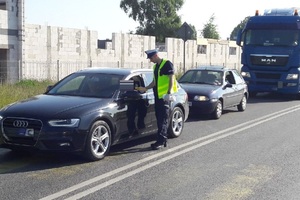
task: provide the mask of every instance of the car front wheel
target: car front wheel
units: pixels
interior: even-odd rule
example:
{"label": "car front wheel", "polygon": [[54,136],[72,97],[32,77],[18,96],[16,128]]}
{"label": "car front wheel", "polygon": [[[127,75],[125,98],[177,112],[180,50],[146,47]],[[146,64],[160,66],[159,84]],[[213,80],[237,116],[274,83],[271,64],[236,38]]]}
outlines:
{"label": "car front wheel", "polygon": [[223,110],[223,106],[221,101],[219,100],[218,99],[216,106],[216,107],[212,114],[212,118],[215,119],[219,119],[221,117]]}
{"label": "car front wheel", "polygon": [[174,138],[179,137],[181,134],[183,130],[184,122],[184,114],[181,108],[177,107],[175,107],[172,112],[170,117],[170,121],[169,125],[168,132],[169,137]]}
{"label": "car front wheel", "polygon": [[238,109],[238,111],[244,111],[246,109],[247,101],[245,94],[242,99],[241,100],[241,101],[237,107]]}
{"label": "car front wheel", "polygon": [[84,156],[89,160],[94,161],[100,160],[104,158],[108,153],[110,149],[111,143],[111,131],[109,125],[104,121],[96,121],[92,126],[89,132],[87,139]]}

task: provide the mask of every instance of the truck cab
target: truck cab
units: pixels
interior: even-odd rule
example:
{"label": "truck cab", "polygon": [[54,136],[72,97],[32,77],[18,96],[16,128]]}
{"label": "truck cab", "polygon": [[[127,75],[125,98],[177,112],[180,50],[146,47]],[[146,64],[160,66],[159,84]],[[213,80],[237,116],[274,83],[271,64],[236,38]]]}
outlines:
{"label": "truck cab", "polygon": [[300,35],[300,18],[298,15],[298,8],[292,7],[294,8],[280,9],[273,9],[265,10],[264,15],[259,15],[257,10],[255,16],[250,17],[243,30],[238,33],[236,44],[242,47],[242,51],[241,60],[242,64],[241,73],[247,83],[250,96],[254,96],[260,92],[271,92],[287,94],[298,94],[300,90],[300,83],[299,79],[300,69],[300,47],[299,43]]}

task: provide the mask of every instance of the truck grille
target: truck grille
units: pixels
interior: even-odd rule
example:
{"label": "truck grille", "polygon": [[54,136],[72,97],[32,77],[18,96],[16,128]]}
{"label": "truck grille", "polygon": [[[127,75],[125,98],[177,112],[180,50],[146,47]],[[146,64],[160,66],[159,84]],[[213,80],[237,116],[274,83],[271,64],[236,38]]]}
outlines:
{"label": "truck grille", "polygon": [[268,66],[272,67],[276,66],[281,67],[285,67],[287,65],[289,57],[287,56],[275,56],[257,55],[251,55],[250,58],[252,65]]}
{"label": "truck grille", "polygon": [[4,137],[6,143],[32,146],[36,144],[39,134],[42,128],[42,123],[40,120],[24,118],[6,118],[3,120],[2,129]]}
{"label": "truck grille", "polygon": [[279,80],[281,76],[281,74],[269,73],[260,73],[256,72],[255,74],[256,78],[263,79],[268,79]]}

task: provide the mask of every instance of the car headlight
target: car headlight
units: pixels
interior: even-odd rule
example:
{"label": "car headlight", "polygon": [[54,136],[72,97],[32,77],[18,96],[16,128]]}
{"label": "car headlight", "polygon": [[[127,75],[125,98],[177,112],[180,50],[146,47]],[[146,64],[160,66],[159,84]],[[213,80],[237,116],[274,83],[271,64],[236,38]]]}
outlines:
{"label": "car headlight", "polygon": [[49,125],[55,127],[78,127],[80,120],[81,119],[59,119],[55,120],[52,120],[48,121]]}
{"label": "car headlight", "polygon": [[209,98],[206,96],[196,95],[194,98],[195,101],[209,101]]}
{"label": "car headlight", "polygon": [[298,78],[298,74],[288,74],[286,78],[288,80],[297,80]]}
{"label": "car headlight", "polygon": [[250,78],[251,76],[249,72],[241,72],[241,75],[244,77]]}
{"label": "car headlight", "polygon": [[0,122],[3,118],[0,114]]}

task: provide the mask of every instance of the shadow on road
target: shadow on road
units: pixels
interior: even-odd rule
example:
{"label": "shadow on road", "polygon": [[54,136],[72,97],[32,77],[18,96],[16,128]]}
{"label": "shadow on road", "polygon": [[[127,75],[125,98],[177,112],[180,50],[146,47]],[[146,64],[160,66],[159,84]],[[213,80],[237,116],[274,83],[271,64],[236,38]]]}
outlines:
{"label": "shadow on road", "polygon": [[[15,173],[20,173],[24,172],[51,169],[64,167],[69,166],[73,166],[92,163],[87,160],[80,155],[72,153],[52,152],[16,152],[6,149],[0,148],[0,174]],[[109,153],[108,157],[116,156],[124,154],[135,153],[147,151],[152,151],[149,144],[145,148],[144,144],[154,141],[156,137],[153,135],[149,136],[124,143],[112,146]],[[141,145],[144,147],[137,147]],[[100,163],[101,161],[95,161]]]}
{"label": "shadow on road", "polygon": [[280,102],[286,102],[291,101],[300,100],[300,96],[298,95],[288,95],[284,94],[270,93],[259,93],[254,97],[250,97],[248,98],[248,102],[249,104],[260,103]]}

